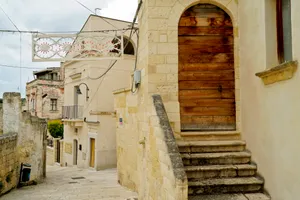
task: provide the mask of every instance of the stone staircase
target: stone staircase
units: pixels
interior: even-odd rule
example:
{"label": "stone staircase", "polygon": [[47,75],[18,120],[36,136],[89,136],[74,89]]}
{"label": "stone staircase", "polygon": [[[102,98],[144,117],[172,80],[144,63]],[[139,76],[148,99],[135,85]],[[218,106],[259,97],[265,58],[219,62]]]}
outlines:
{"label": "stone staircase", "polygon": [[188,179],[188,187],[189,200],[271,200],[267,195],[263,194],[264,182],[262,178],[257,175],[257,166],[253,163],[251,163],[251,153],[246,150],[246,142],[241,140],[240,132],[213,132],[209,133],[199,132],[182,132],[181,135],[183,140],[177,142],[185,168]]}

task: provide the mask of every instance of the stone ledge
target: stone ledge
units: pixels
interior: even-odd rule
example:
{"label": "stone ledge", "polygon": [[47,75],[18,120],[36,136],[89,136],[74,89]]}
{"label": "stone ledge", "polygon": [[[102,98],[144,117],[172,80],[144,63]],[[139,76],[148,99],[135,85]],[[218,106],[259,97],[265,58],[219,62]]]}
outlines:
{"label": "stone ledge", "polygon": [[298,62],[296,61],[290,61],[288,62],[287,62],[275,67],[262,72],[256,73],[255,75],[261,78],[266,86],[277,82],[286,80],[291,79],[296,71],[298,66]]}
{"label": "stone ledge", "polygon": [[170,125],[168,117],[161,97],[160,95],[153,95],[152,97],[154,106],[156,111],[156,113],[159,119],[160,128],[161,128],[164,134],[164,138],[166,146],[167,146],[168,152],[166,152],[169,157],[171,161],[173,174],[177,180],[184,184],[187,183],[187,177],[182,160],[174,135],[174,134]]}
{"label": "stone ledge", "polygon": [[113,92],[114,95],[122,93],[125,93],[131,91],[131,88],[123,88],[115,90]]}

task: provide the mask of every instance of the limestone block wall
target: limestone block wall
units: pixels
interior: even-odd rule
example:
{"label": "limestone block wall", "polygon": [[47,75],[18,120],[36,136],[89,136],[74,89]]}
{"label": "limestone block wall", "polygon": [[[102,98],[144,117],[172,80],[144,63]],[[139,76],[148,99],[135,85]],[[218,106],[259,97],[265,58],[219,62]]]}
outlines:
{"label": "limestone block wall", "polygon": [[[181,131],[180,122],[180,108],[178,98],[178,22],[183,12],[188,8],[198,3],[211,3],[220,7],[226,11],[231,16],[234,26],[235,50],[235,54],[238,55],[239,50],[238,41],[239,37],[238,32],[238,1],[221,0],[144,0],[139,13],[139,50],[137,62],[137,70],[141,70],[141,84],[135,93],[131,94],[130,90],[123,90],[125,93],[115,94],[115,108],[117,111],[117,117],[118,165],[119,177],[121,184],[137,190],[139,194],[139,199],[164,199],[157,193],[162,192],[158,186],[161,186],[163,180],[159,179],[153,179],[152,175],[159,177],[163,175],[161,171],[164,167],[155,168],[160,166],[158,158],[158,151],[156,143],[162,143],[156,139],[161,135],[157,126],[155,133],[151,118],[155,119],[156,113],[153,106],[152,95],[159,94],[163,101],[170,125],[175,137],[179,140]],[[237,116],[237,126],[240,131],[240,108],[239,73],[239,55],[235,57],[235,65]],[[165,190],[175,192],[171,188],[176,186],[172,182]],[[125,162],[126,160],[131,158],[136,161],[131,161]],[[132,164],[134,167],[128,167],[128,163]],[[134,152],[130,147],[136,147]],[[122,117],[122,124],[119,122]]]}
{"label": "limestone block wall", "polygon": [[2,193],[3,194],[16,187],[18,182],[19,172],[20,167],[19,164],[16,153],[17,135],[18,134],[7,134],[9,135],[4,135],[0,136],[0,197]]}
{"label": "limestone block wall", "polygon": [[137,115],[137,96],[131,96],[129,90],[120,90],[115,92],[115,99],[114,103],[117,113],[116,128],[117,126],[116,133],[117,164],[118,172],[118,180],[120,184],[134,191],[138,191],[139,180],[138,173],[138,154],[137,150],[139,146]]}
{"label": "limestone block wall", "polygon": [[147,194],[148,199],[157,199],[188,200],[188,183],[187,178],[184,167],[174,135],[163,103],[160,95],[153,95],[153,100],[154,110],[151,114],[150,119],[150,124],[149,143],[147,147],[147,188],[148,194]]}
{"label": "limestone block wall", "polygon": [[[152,100],[152,108],[150,113],[146,114],[148,117],[148,124],[143,129],[149,128],[149,132],[145,138],[139,138],[139,134],[138,130],[140,123],[137,123],[139,116],[137,112],[138,108],[137,100],[138,96],[131,94],[130,90],[123,89],[115,92],[115,108],[117,112],[117,156],[118,178],[120,184],[128,188],[139,192],[139,198],[144,199],[170,199],[187,200],[187,180],[183,165],[171,126],[160,95],[154,96]],[[143,158],[142,162],[138,162],[139,157]],[[136,151],[142,148],[142,151]]]}

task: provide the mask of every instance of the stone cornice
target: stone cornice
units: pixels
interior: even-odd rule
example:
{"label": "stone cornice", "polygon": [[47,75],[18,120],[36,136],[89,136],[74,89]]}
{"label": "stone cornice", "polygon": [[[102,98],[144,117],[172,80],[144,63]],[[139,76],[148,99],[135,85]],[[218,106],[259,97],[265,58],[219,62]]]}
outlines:
{"label": "stone cornice", "polygon": [[262,72],[256,73],[255,75],[261,78],[266,86],[277,82],[286,80],[291,79],[296,71],[298,66],[298,62],[296,61],[290,61],[280,65],[264,71]]}

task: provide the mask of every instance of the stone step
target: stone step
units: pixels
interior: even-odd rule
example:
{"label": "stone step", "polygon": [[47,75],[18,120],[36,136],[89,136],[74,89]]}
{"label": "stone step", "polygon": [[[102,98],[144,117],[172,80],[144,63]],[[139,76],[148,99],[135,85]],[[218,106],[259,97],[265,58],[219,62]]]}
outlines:
{"label": "stone step", "polygon": [[244,151],[246,147],[246,142],[241,140],[236,140],[234,141],[178,141],[177,144],[181,153],[193,153],[222,152],[231,152]]}
{"label": "stone step", "polygon": [[182,153],[181,155],[183,162],[184,165],[186,166],[213,165],[218,165],[239,164],[246,164],[250,163],[251,159],[251,153],[246,151],[242,151],[244,152],[236,152],[216,153],[194,153],[196,154]]}
{"label": "stone step", "polygon": [[209,179],[194,181],[189,181],[188,184],[188,191],[189,195],[213,194],[234,193],[240,193],[259,192],[263,189],[263,185],[264,181],[259,178],[255,177],[245,177],[241,178],[225,178],[213,179]]}
{"label": "stone step", "polygon": [[213,132],[181,132],[181,137],[186,141],[215,141],[234,140],[239,140],[241,139],[241,135],[240,132],[234,131],[225,131],[227,132],[221,131],[217,131]]}
{"label": "stone step", "polygon": [[244,165],[218,165],[198,166],[186,166],[185,169],[187,176],[189,180],[196,179],[220,178],[226,177],[244,177],[253,176],[255,175],[257,170],[257,166],[253,164],[248,164]]}
{"label": "stone step", "polygon": [[271,199],[268,195],[261,193],[255,193],[243,194],[239,193],[241,194],[229,194],[211,195],[204,195],[190,196],[189,195],[188,200],[271,200]]}

